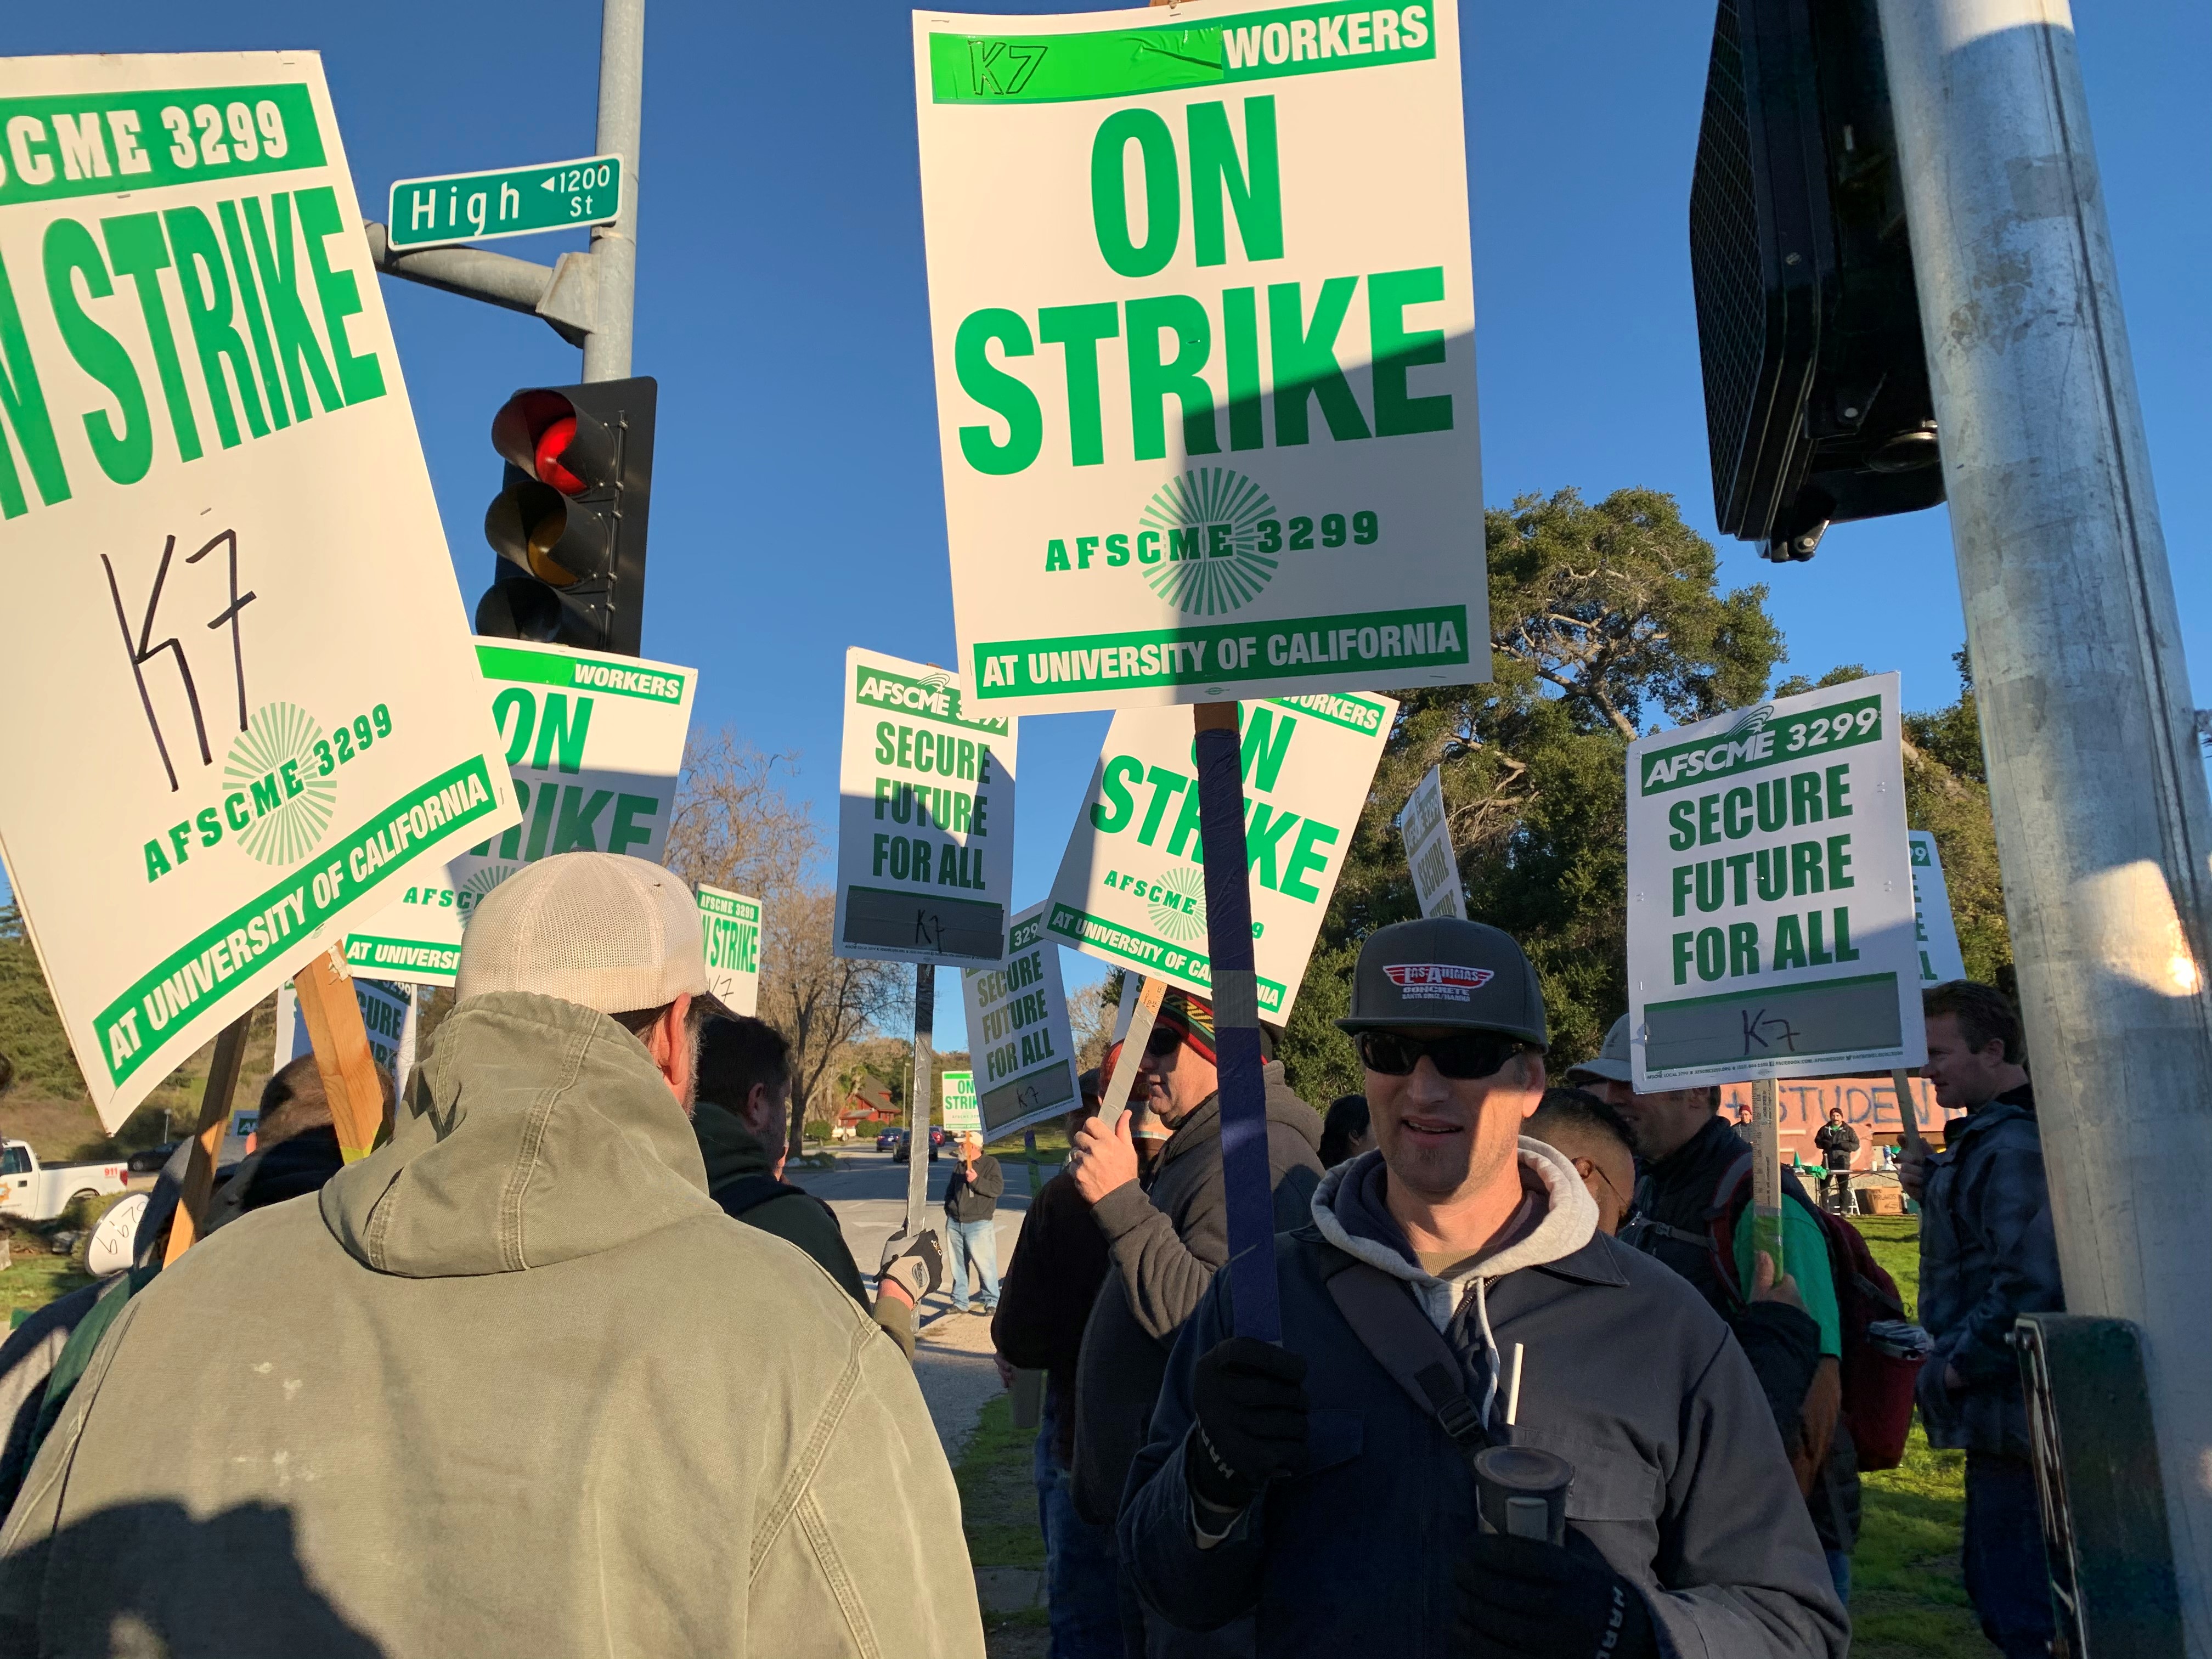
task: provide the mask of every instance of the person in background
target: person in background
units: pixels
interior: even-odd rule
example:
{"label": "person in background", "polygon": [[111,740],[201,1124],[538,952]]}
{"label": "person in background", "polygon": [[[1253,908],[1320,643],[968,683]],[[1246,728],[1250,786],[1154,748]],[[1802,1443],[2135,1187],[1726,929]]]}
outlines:
{"label": "person in background", "polygon": [[[1092,1524],[1076,1512],[1072,1490],[1077,1366],[1085,1327],[1110,1265],[1106,1242],[1073,1176],[1063,1169],[1032,1198],[1007,1268],[991,1332],[1002,1379],[1011,1387],[1014,1368],[1047,1372],[1044,1403],[1034,1452],[1034,1473],[1046,1550],[1045,1585],[1054,1659],[1121,1659],[1122,1640],[1116,1589],[1118,1571],[1110,1527]],[[1070,1140],[1101,1103],[1098,1072],[1083,1077],[1084,1109],[1067,1119]]]}
{"label": "person in background", "polygon": [[243,1659],[317,1652],[539,1659],[588,1652],[744,1656],[876,1651],[905,1659],[984,1659],[983,1634],[951,1472],[913,1373],[845,1291],[788,1244],[731,1220],[712,1200],[690,1121],[697,1032],[691,1009],[708,987],[697,904],[684,883],[642,858],[578,851],[529,863],[477,903],[459,957],[455,1005],[411,1079],[393,1138],[304,1200],[249,1214],[192,1249],[122,1312],[38,1456],[0,1535],[0,1655],[206,1650]]}
{"label": "person in background", "polygon": [[[958,1162],[948,1182],[945,1200],[951,1297],[954,1311],[989,1316],[997,1307],[1000,1297],[995,1222],[995,1204],[1004,1190],[1004,1175],[997,1159],[984,1154],[980,1133],[964,1131],[958,1139]],[[979,1284],[979,1299],[971,1310],[967,1272],[972,1261]]]}
{"label": "person in background", "polygon": [[[1778,1274],[1770,1258],[1754,1250],[1755,1230],[1749,1218],[1752,1146],[1719,1112],[1719,1089],[1707,1085],[1640,1094],[1633,1087],[1628,1015],[1613,1025],[1599,1056],[1570,1069],[1569,1079],[1608,1101],[1627,1127],[1643,1169],[1632,1217],[1621,1237],[1688,1279],[1731,1327],[1764,1388],[1823,1547],[1838,1597],[1848,1602],[1851,1553],[1857,1539],[1861,1504],[1856,1449],[1841,1419],[1841,1319],[1825,1234],[1810,1198],[1789,1167],[1782,1167],[1784,1271]],[[1717,1205],[1724,1196],[1731,1216],[1732,1261],[1720,1264],[1711,1230]]]}
{"label": "person in background", "polygon": [[1835,1213],[1846,1214],[1849,1209],[1851,1164],[1859,1145],[1858,1134],[1848,1124],[1840,1108],[1830,1108],[1826,1122],[1814,1136],[1826,1172],[1822,1183],[1821,1200]]}
{"label": "person in background", "polygon": [[[1212,1006],[1179,989],[1167,992],[1139,1066],[1144,1099],[1170,1133],[1147,1186],[1129,1113],[1108,1130],[1094,1121],[1079,1129],[1069,1168],[1109,1245],[1112,1266],[1086,1328],[1079,1364],[1074,1495],[1079,1511],[1096,1524],[1112,1525],[1133,1464],[1146,1437],[1172,1345],[1228,1256]],[[1276,1229],[1301,1225],[1319,1178],[1320,1118],[1285,1083],[1270,1029],[1262,1024],[1268,1169]],[[1130,1652],[1158,1659],[1170,1656],[1251,1653],[1250,1623],[1215,1637],[1194,1637],[1142,1608],[1126,1577],[1121,1608]]]}
{"label": "person in background", "polygon": [[[1482,924],[1443,916],[1376,928],[1362,945],[1346,1018],[1364,1067],[1378,1149],[1324,1176],[1305,1225],[1275,1239],[1281,1342],[1235,1335],[1231,1275],[1218,1274],[1180,1337],[1120,1522],[1121,1555],[1140,1593],[1159,1614],[1196,1631],[1256,1612],[1258,1651],[1272,1659],[1842,1659],[1850,1634],[1754,1376],[1723,1324],[1675,1274],[1595,1230],[1595,1206],[1565,1155],[1519,1133],[1545,1091],[1546,1015],[1535,973],[1512,938]],[[1508,1443],[1568,1460],[1564,1542],[1486,1530],[1477,1523],[1474,1455]]]}
{"label": "person in background", "polygon": [[934,1234],[927,1231],[911,1243],[895,1237],[880,1270],[878,1296],[872,1303],[835,1213],[825,1201],[781,1178],[788,1151],[784,1132],[790,1115],[792,1082],[789,1042],[777,1030],[754,1018],[730,1015],[707,1019],[702,1029],[692,1127],[705,1166],[709,1194],[727,1214],[794,1245],[811,1257],[870,1314],[910,1360],[914,1355],[915,1305],[942,1280],[941,1255]]}
{"label": "person in background", "polygon": [[1754,1115],[1753,1107],[1747,1102],[1740,1103],[1735,1109],[1734,1122],[1739,1129],[1748,1129],[1753,1125]]}
{"label": "person in background", "polygon": [[1597,1207],[1597,1231],[1607,1236],[1616,1235],[1632,1200],[1636,1182],[1634,1158],[1629,1133],[1617,1114],[1606,1102],[1582,1089],[1555,1086],[1546,1089],[1537,1110],[1527,1121],[1522,1133],[1568,1157]]}
{"label": "person in background", "polygon": [[1346,1095],[1334,1101],[1324,1117],[1319,1154],[1324,1169],[1332,1169],[1371,1149],[1374,1144],[1367,1102],[1362,1095]]}
{"label": "person in background", "polygon": [[1987,1638],[2010,1659],[2050,1654],[2055,1637],[2048,1570],[2017,1359],[2005,1344],[2020,1313],[2063,1310],[2064,1298],[2046,1178],[2021,1024],[2012,1003],[1991,986],[1959,980],[1923,991],[1928,1060],[1922,1069],[1944,1111],[1966,1115],[1949,1121],[1940,1155],[1910,1148],[1898,1162],[1901,1185],[1921,1206],[1919,1318],[1934,1346],[1917,1382],[1917,1402],[1930,1445],[1966,1451],[1965,1584]]}

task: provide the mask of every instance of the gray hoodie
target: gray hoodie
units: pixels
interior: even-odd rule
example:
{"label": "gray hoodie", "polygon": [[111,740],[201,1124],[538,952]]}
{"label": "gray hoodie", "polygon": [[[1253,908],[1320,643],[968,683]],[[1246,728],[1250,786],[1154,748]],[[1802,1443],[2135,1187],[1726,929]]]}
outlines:
{"label": "gray hoodie", "polygon": [[546,997],[499,993],[460,1004],[412,1080],[393,1141],[305,1198],[251,1213],[192,1249],[125,1309],[43,1448],[0,1539],[0,1655],[453,1656],[540,1659],[619,1654],[981,1656],[982,1638],[953,1483],[909,1367],[844,1290],[794,1247],[726,1217],[709,1196],[693,1130],[641,1043],[605,1016]]}

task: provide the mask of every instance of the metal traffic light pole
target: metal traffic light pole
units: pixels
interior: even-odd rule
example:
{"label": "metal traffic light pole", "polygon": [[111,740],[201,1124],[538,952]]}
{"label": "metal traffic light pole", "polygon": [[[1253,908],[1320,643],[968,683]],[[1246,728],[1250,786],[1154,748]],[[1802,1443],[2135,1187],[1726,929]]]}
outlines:
{"label": "metal traffic light pole", "polygon": [[596,137],[597,154],[619,154],[624,172],[619,216],[612,223],[593,227],[589,253],[565,252],[553,266],[474,246],[441,246],[408,252],[392,248],[385,226],[372,222],[364,227],[376,268],[385,274],[544,319],[564,339],[584,350],[584,382],[629,378],[632,355],[639,146],[641,113],[644,0],[602,0],[602,34]]}
{"label": "metal traffic light pole", "polygon": [[2212,1186],[2212,1009],[2203,981],[2212,901],[2212,819],[2073,33],[2064,0],[1880,0],[1922,318],[2009,918],[2069,1311],[2123,1319],[2139,1326],[2188,1653],[2212,1656],[2212,1284],[2205,1274],[2204,1194]]}

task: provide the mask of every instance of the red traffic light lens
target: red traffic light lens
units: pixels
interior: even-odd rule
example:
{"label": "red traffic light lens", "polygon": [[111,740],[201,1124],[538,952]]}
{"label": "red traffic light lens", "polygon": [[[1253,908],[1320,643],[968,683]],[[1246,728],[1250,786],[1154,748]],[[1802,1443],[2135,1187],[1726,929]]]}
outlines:
{"label": "red traffic light lens", "polygon": [[581,495],[588,486],[561,464],[561,458],[574,438],[577,422],[574,414],[568,414],[553,421],[537,434],[533,447],[534,474],[539,480],[569,495]]}

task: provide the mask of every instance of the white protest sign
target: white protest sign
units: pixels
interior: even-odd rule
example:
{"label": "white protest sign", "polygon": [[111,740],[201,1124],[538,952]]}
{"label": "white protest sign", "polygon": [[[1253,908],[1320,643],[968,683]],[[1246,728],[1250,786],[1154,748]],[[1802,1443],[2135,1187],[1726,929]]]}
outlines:
{"label": "white protest sign", "polygon": [[[373,1060],[392,1076],[395,1089],[404,1090],[415,1060],[417,1024],[416,994],[408,985],[355,977],[352,981]],[[288,981],[277,992],[275,1010],[275,1039],[271,1073],[313,1052],[306,1022],[299,1018],[294,985]],[[258,1126],[261,1105],[258,1097],[234,1103],[217,1156],[218,1165],[234,1163],[248,1154],[247,1140]]]}
{"label": "white protest sign", "polygon": [[996,968],[966,970],[963,975],[963,1004],[971,1063],[980,1081],[979,1109],[987,1139],[994,1140],[1073,1109],[1079,1099],[1079,1085],[1057,945],[1043,931],[1047,902],[1017,914],[1009,927],[1006,962]]}
{"label": "white protest sign", "polygon": [[1401,816],[1401,830],[1421,915],[1425,918],[1447,915],[1466,921],[1465,895],[1445,814],[1439,767],[1432,766],[1409,795]]}
{"label": "white protest sign", "polygon": [[1005,953],[1015,823],[1017,722],[1004,713],[975,714],[959,678],[943,670],[852,647],[846,658],[835,948],[839,956],[921,963],[995,963]]}
{"label": "white protest sign", "polygon": [[1914,830],[1909,832],[1916,922],[1915,937],[1919,964],[1919,983],[1924,986],[1966,978],[1966,972],[1957,938],[1939,852],[1932,833]]}
{"label": "white protest sign", "polygon": [[701,913],[709,991],[732,1012],[748,1016],[756,1015],[757,1006],[762,915],[759,900],[700,883],[696,898]]}
{"label": "white protest sign", "polygon": [[1628,750],[1629,976],[1635,1085],[1640,1090],[1913,1067],[1925,1060],[1899,731],[1898,676],[1892,672],[1786,698],[1634,741]]}
{"label": "white protest sign", "polygon": [[19,58],[0,62],[0,125],[9,140],[0,190],[0,551],[9,572],[9,636],[0,668],[0,849],[101,1123],[111,1131],[181,1061],[390,896],[402,872],[428,849],[468,844],[511,823],[491,724],[466,693],[473,677],[461,604],[319,62],[312,52]]}
{"label": "white protest sign", "polygon": [[[1099,959],[1212,996],[1192,718],[1181,708],[1127,708],[1115,715],[1050,896],[1046,934]],[[1249,887],[1260,1015],[1278,1025],[1288,1018],[1398,705],[1388,697],[1331,693],[1240,704]]]}
{"label": "white protest sign", "polygon": [[950,1134],[981,1131],[982,1127],[972,1071],[948,1071],[942,1073],[942,1126]]}
{"label": "white protest sign", "polygon": [[660,863],[673,811],[698,675],[690,668],[566,647],[481,637],[473,642],[480,672],[471,701],[492,714],[521,818],[501,835],[409,870],[406,884],[385,910],[362,918],[346,939],[347,958],[356,972],[411,982],[453,985],[466,921],[475,904],[501,882],[544,856],[579,850],[626,854]]}
{"label": "white protest sign", "polygon": [[1455,0],[1381,9],[1352,3],[1283,7],[1226,3],[1048,16],[913,15],[924,226],[959,660],[981,706],[1022,713],[1248,698],[1314,690],[1465,684],[1490,678],[1460,43]]}

